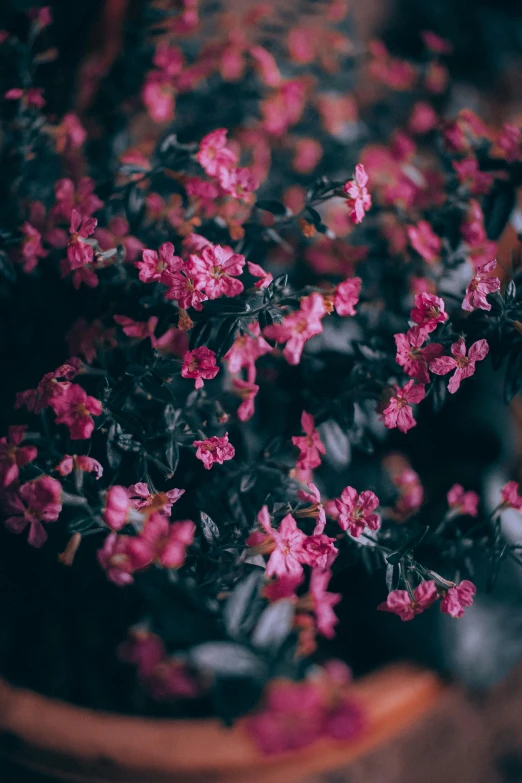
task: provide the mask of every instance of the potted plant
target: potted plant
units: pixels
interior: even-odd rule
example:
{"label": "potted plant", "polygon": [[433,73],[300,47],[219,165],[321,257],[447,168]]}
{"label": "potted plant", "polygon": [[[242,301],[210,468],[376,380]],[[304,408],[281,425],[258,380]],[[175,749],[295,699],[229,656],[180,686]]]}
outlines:
{"label": "potted plant", "polygon": [[[7,680],[44,696],[3,685],[3,729],[60,755],[65,746],[92,765],[77,778],[124,779],[91,763],[102,754],[121,764],[126,753],[136,773],[172,774],[172,761],[153,765],[149,758],[160,723],[86,712],[82,708],[177,720],[181,777],[196,774],[183,749],[198,730],[212,752],[197,768],[253,769],[265,756],[296,753],[344,740],[360,748],[386,724],[397,724],[439,690],[431,675],[420,675],[410,692],[398,673],[352,685],[334,641],[340,598],[364,605],[363,572],[382,578],[377,609],[410,620],[433,605],[455,619],[474,603],[473,565],[480,557],[489,564],[491,583],[503,559],[519,560],[519,545],[503,538],[502,510],[522,507],[517,485],[509,481],[491,512],[458,472],[418,476],[409,446],[417,428],[434,427],[489,361],[503,375],[506,401],[519,393],[522,317],[514,271],[499,279],[494,244],[508,222],[520,176],[520,130],[508,125],[494,136],[472,111],[441,119],[450,43],[425,32],[423,62],[402,61],[376,41],[364,48],[353,40],[343,3],[304,4],[285,17],[264,5],[222,16],[186,0],[177,6],[148,1],[131,8],[120,54],[104,73],[79,67],[80,83],[54,95],[40,86],[58,84],[51,8],[13,15],[1,36],[4,197],[0,213],[4,344],[6,434],[0,443],[3,605],[0,668]],[[231,736],[209,715],[239,726]],[[43,730],[30,716],[46,714]],[[112,752],[99,738],[113,736]],[[58,11],[59,30],[68,14]]]}

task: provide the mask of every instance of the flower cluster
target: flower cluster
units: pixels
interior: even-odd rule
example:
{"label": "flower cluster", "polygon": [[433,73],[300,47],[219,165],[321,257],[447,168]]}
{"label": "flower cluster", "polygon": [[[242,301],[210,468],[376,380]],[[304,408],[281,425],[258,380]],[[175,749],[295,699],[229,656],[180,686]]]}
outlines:
{"label": "flower cluster", "polygon": [[[344,3],[326,2],[324,14],[312,9],[278,38],[274,10],[263,5],[229,14],[211,11],[212,41],[205,42],[195,0],[183,0],[173,10],[154,5],[130,46],[125,39],[116,63],[78,73],[78,104],[59,116],[41,63],[55,51],[42,43],[52,32],[51,15],[42,8],[27,19],[28,38],[0,34],[1,54],[9,61],[0,111],[5,198],[0,200],[0,271],[9,363],[2,398],[6,436],[0,438],[0,492],[7,556],[24,530],[30,546],[46,546],[42,569],[74,569],[80,586],[96,580],[132,626],[119,651],[149,695],[175,710],[193,700],[195,713],[227,706],[226,720],[252,710],[265,685],[283,671],[300,683],[273,682],[249,727],[266,753],[295,749],[320,736],[348,737],[360,730],[362,717],[345,692],[346,677],[339,666],[313,680],[315,650],[336,634],[338,603],[354,588],[361,604],[369,598],[342,570],[362,566],[381,574],[389,595],[378,608],[409,620],[439,600],[442,612],[458,619],[472,605],[476,589],[470,579],[475,561],[483,557],[494,575],[505,558],[520,562],[520,547],[503,534],[505,509],[522,510],[517,482],[508,480],[494,509],[488,510],[479,469],[472,489],[434,446],[440,423],[465,418],[475,389],[487,395],[500,372],[506,403],[522,391],[522,300],[519,270],[505,265],[501,238],[522,181],[522,133],[511,123],[494,132],[466,108],[453,119],[437,112],[449,78],[445,61],[452,44],[431,32],[422,33],[423,63],[395,57],[377,40],[360,59],[343,31]],[[362,101],[355,62],[360,60],[379,97]],[[353,68],[353,90],[330,90],[334,75]],[[381,110],[400,91],[401,112]],[[459,435],[462,449],[482,434]],[[448,428],[443,453],[449,453],[454,435]],[[368,616],[385,621],[371,604]],[[389,127],[388,115],[405,121]]]}

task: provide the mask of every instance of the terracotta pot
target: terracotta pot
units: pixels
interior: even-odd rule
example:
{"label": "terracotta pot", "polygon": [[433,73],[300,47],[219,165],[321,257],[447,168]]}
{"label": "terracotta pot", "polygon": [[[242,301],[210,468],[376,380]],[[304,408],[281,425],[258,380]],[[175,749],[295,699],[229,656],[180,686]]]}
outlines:
{"label": "terracotta pot", "polygon": [[76,783],[241,783],[286,783],[343,766],[401,731],[435,706],[445,689],[434,674],[406,665],[393,665],[360,680],[351,687],[351,691],[366,711],[368,723],[365,733],[355,741],[322,740],[301,751],[272,757],[262,756],[240,723],[228,730],[216,719],[194,721],[145,719],[92,711],[54,700],[0,682],[0,753],[21,766]]}

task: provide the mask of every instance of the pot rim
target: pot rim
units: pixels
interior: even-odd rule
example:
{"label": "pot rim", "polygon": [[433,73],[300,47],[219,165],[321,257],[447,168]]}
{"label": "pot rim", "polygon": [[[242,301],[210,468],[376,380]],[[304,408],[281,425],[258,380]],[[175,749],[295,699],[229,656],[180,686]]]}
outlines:
{"label": "pot rim", "polygon": [[240,721],[230,729],[214,718],[189,720],[144,718],[97,711],[62,702],[11,685],[0,679],[0,750],[18,763],[83,783],[94,779],[101,782],[146,780],[154,783],[173,779],[171,775],[202,776],[201,780],[209,781],[227,771],[227,780],[258,780],[260,766],[264,771],[259,781],[268,781],[267,773],[272,769],[294,769],[301,766],[308,775],[349,761],[398,733],[433,707],[445,689],[439,678],[433,673],[408,664],[392,664],[349,685],[350,695],[362,705],[366,718],[366,728],[358,738],[351,740],[321,739],[309,747],[289,753],[266,756],[260,752]]}

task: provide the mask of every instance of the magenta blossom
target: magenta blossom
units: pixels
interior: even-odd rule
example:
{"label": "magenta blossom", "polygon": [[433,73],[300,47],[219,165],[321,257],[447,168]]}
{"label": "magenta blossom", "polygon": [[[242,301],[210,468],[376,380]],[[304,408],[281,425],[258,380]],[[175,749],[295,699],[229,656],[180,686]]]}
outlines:
{"label": "magenta blossom", "polygon": [[55,184],[55,194],[57,203],[52,209],[52,215],[68,222],[71,218],[73,209],[77,211],[82,215],[87,217],[91,217],[93,213],[99,210],[104,206],[103,202],[94,193],[95,185],[94,180],[88,177],[82,177],[76,185],[71,179],[65,178],[57,180]]}
{"label": "magenta blossom", "polygon": [[22,239],[20,254],[20,260],[23,265],[24,272],[28,273],[34,270],[38,264],[39,259],[46,257],[49,253],[43,247],[41,243],[41,233],[27,221],[22,226],[23,241]]}
{"label": "magenta blossom", "polygon": [[8,494],[4,497],[4,504],[6,512],[11,515],[5,520],[5,525],[11,532],[21,534],[29,524],[28,544],[38,548],[44,544],[48,536],[42,523],[56,522],[62,509],[62,503],[61,499],[62,489],[58,481],[49,476],[45,475],[27,482],[16,491]]}
{"label": "magenta blossom", "polygon": [[249,324],[249,331],[237,336],[232,346],[224,358],[228,361],[229,371],[235,374],[246,368],[250,380],[255,379],[255,364],[258,358],[264,355],[272,352],[272,348],[262,335],[259,323]]}
{"label": "magenta blossom", "polygon": [[196,457],[202,461],[206,469],[210,470],[215,463],[222,464],[226,461],[233,459],[235,452],[233,445],[229,443],[227,432],[223,437],[213,436],[205,440],[197,440],[192,443],[197,448]]}
{"label": "magenta blossom", "polygon": [[426,262],[431,263],[437,260],[440,253],[442,242],[440,238],[432,230],[430,224],[426,221],[421,221],[415,226],[409,226],[407,231],[410,242],[412,246]]}
{"label": "magenta blossom", "polygon": [[178,302],[179,307],[185,310],[191,307],[198,311],[202,311],[202,302],[210,298],[202,291],[196,289],[194,277],[189,273],[185,267],[183,272],[170,273],[165,278],[165,283],[169,288],[165,295],[167,299],[174,300]]}
{"label": "magenta blossom", "polygon": [[279,342],[286,342],[283,353],[289,364],[295,365],[299,363],[305,343],[313,336],[323,332],[322,319],[326,313],[323,297],[318,293],[314,293],[301,299],[299,310],[285,317],[282,324],[274,324],[267,326],[264,330],[264,335]]}
{"label": "magenta blossom", "polygon": [[465,296],[462,305],[462,309],[471,312],[476,309],[481,309],[487,311],[491,311],[491,305],[487,300],[487,295],[500,290],[500,281],[498,277],[489,276],[489,273],[495,269],[497,265],[496,259],[492,259],[478,268],[475,275],[467,286]]}
{"label": "magenta blossom", "polygon": [[488,353],[489,347],[487,340],[483,339],[476,342],[470,347],[467,357],[465,342],[462,337],[451,346],[451,352],[454,357],[446,356],[437,358],[430,363],[430,370],[437,375],[444,375],[453,370],[456,371],[450,380],[448,386],[450,393],[455,393],[458,389],[462,380],[470,377],[474,374],[476,362],[484,359]]}
{"label": "magenta blossom", "polygon": [[327,588],[332,575],[330,569],[314,568],[310,580],[310,594],[313,600],[314,610],[318,632],[327,638],[332,638],[336,635],[334,629],[339,620],[332,609],[342,598],[341,594],[327,592]]}
{"label": "magenta blossom", "polygon": [[235,392],[239,395],[242,401],[238,408],[237,413],[239,420],[245,422],[249,420],[254,415],[255,407],[254,401],[259,390],[259,386],[257,384],[239,379],[233,379],[233,384]]}
{"label": "magenta blossom", "polygon": [[440,344],[432,343],[422,347],[427,337],[427,332],[421,328],[412,328],[406,334],[400,333],[394,335],[397,351],[396,360],[398,364],[404,368],[405,373],[421,384],[427,384],[430,380],[428,370],[429,362],[442,354],[444,349]]}
{"label": "magenta blossom", "polygon": [[157,316],[152,316],[145,322],[138,322],[124,315],[114,315],[113,317],[115,322],[121,327],[125,335],[142,340],[149,338],[153,341],[154,337],[154,332],[158,322]]}
{"label": "magenta blossom", "polygon": [[246,728],[260,749],[265,754],[276,754],[308,747],[322,734],[324,715],[324,708],[322,692],[314,682],[298,682],[282,680],[275,680],[270,685],[267,691],[264,708],[247,719]]}
{"label": "magenta blossom", "polygon": [[181,372],[181,377],[189,379],[195,379],[195,388],[198,389],[202,388],[204,384],[204,380],[211,380],[218,374],[219,368],[216,364],[216,354],[206,346],[202,346],[186,352]]}
{"label": "magenta blossom", "polygon": [[32,461],[36,458],[38,452],[36,447],[31,445],[20,446],[25,434],[27,427],[23,425],[9,426],[7,437],[0,438],[0,488],[6,488],[19,478],[19,469]]}
{"label": "magenta blossom", "polygon": [[292,443],[299,448],[300,453],[296,463],[298,468],[304,470],[316,468],[321,464],[321,455],[326,453],[325,447],[321,440],[318,432],[314,426],[314,420],[310,413],[303,411],[301,417],[301,426],[305,433],[305,436],[292,436]]}
{"label": "magenta blossom", "polygon": [[425,398],[425,386],[421,384],[415,384],[414,380],[410,380],[403,388],[396,387],[395,391],[391,398],[389,403],[383,412],[385,426],[390,429],[397,427],[401,432],[405,433],[415,426],[416,422],[413,416],[411,405],[420,403]]}
{"label": "magenta blossom", "polygon": [[273,278],[272,274],[267,272],[259,265],[249,261],[248,260],[247,265],[249,273],[254,277],[260,278],[254,285],[255,288],[261,289],[265,288],[272,282]]}
{"label": "magenta blossom", "polygon": [[441,604],[441,611],[449,615],[454,618],[458,618],[462,617],[466,608],[472,605],[474,596],[476,592],[476,586],[470,581],[464,580],[459,584],[449,589],[442,599]]}
{"label": "magenta blossom", "polygon": [[95,478],[98,479],[103,475],[103,467],[97,460],[86,455],[65,455],[55,469],[61,476],[66,476],[74,471],[91,472],[95,474]]}
{"label": "magenta blossom", "polygon": [[362,164],[356,164],[354,178],[344,185],[344,193],[348,196],[347,201],[348,208],[351,221],[355,224],[361,223],[364,218],[366,212],[371,208],[372,202],[371,196],[367,190],[368,176]]}
{"label": "magenta blossom", "polygon": [[91,245],[83,241],[94,233],[97,223],[97,219],[86,216],[82,216],[80,212],[73,208],[71,215],[71,221],[69,230],[71,235],[67,248],[67,262],[63,261],[63,270],[66,274],[71,271],[76,270],[85,265],[93,262],[93,249]]}
{"label": "magenta blossom", "polygon": [[290,513],[282,519],[277,531],[272,527],[267,506],[263,506],[258,516],[258,520],[263,528],[271,537],[275,543],[275,547],[271,554],[267,564],[266,573],[268,577],[279,576],[301,577],[303,571],[303,565],[307,560],[306,553],[303,546],[307,536],[297,527],[295,519]]}
{"label": "magenta blossom", "polygon": [[146,560],[148,552],[149,563],[156,562],[166,568],[180,568],[185,560],[187,547],[193,543],[196,526],[189,520],[170,523],[162,513],[153,513],[146,522],[142,532],[134,541],[134,546],[138,547],[141,556]]}
{"label": "magenta blossom", "polygon": [[143,282],[161,282],[166,285],[170,285],[170,279],[169,274],[179,271],[183,266],[183,260],[174,254],[174,245],[169,242],[165,242],[160,246],[158,252],[148,249],[144,249],[142,253],[142,261],[136,261],[134,265],[139,269],[139,279]]}
{"label": "magenta blossom", "polygon": [[70,385],[70,381],[77,373],[77,369],[71,364],[64,364],[57,368],[55,371],[45,374],[36,389],[32,389],[17,393],[15,407],[19,408],[25,405],[29,411],[37,414],[50,405],[51,400],[63,394]]}
{"label": "magenta blossom", "polygon": [[58,396],[54,396],[49,402],[56,416],[56,424],[64,424],[69,427],[71,440],[89,439],[94,429],[94,421],[92,417],[102,415],[102,405],[99,400],[87,394],[83,388],[77,384],[71,384]]}
{"label": "magenta blossom", "polygon": [[129,513],[132,507],[129,495],[129,491],[124,487],[119,485],[112,485],[106,493],[105,506],[103,513],[103,518],[106,524],[114,531],[119,531],[129,522]]}
{"label": "magenta blossom", "polygon": [[465,491],[461,484],[454,484],[448,492],[447,495],[447,500],[450,508],[456,511],[460,514],[476,517],[478,513],[479,495],[473,491]]}
{"label": "magenta blossom", "polygon": [[251,194],[259,187],[259,182],[248,168],[234,168],[230,170],[222,168],[219,173],[219,184],[224,192],[239,200],[248,202],[252,200]]}
{"label": "magenta blossom", "polygon": [[373,531],[380,529],[380,516],[373,511],[379,506],[379,498],[371,491],[364,491],[359,494],[353,487],[348,486],[343,491],[340,499],[335,500],[336,507],[339,512],[338,522],[342,529],[349,532],[352,536],[357,538],[365,531],[366,527]]}
{"label": "magenta blossom", "polygon": [[133,583],[133,572],[146,567],[150,564],[148,547],[141,548],[137,537],[119,535],[115,532],[111,532],[106,538],[102,547],[97,552],[97,558],[100,565],[105,571],[109,580],[120,586]]}
{"label": "magenta blossom", "polygon": [[358,303],[362,281],[360,277],[354,277],[345,280],[337,286],[334,297],[334,306],[338,315],[343,316],[353,316],[356,314],[355,307]]}
{"label": "magenta blossom", "polygon": [[410,314],[411,319],[419,326],[424,328],[428,333],[434,331],[440,323],[444,323],[448,319],[448,315],[445,311],[444,301],[439,297],[433,294],[423,292],[415,296],[414,307]]}
{"label": "magenta blossom", "polygon": [[217,246],[205,246],[201,251],[201,256],[193,254],[188,257],[187,269],[194,279],[194,284],[197,290],[204,291],[210,300],[223,296],[235,297],[244,290],[243,283],[235,278],[242,273],[245,262],[244,256],[234,253],[230,248]]}
{"label": "magenta blossom", "polygon": [[392,590],[389,594],[387,600],[379,605],[377,609],[383,611],[394,613],[400,617],[402,621],[408,621],[413,619],[415,615],[419,614],[429,607],[439,598],[434,580],[428,580],[419,584],[413,592],[413,596],[406,590]]}
{"label": "magenta blossom", "polygon": [[147,484],[142,481],[128,487],[128,493],[132,504],[134,508],[146,515],[156,512],[161,513],[170,517],[172,510],[172,505],[184,494],[185,490],[176,488],[163,492],[151,493]]}
{"label": "magenta blossom", "polygon": [[509,481],[503,488],[501,492],[502,506],[513,508],[519,511],[522,511],[522,497],[519,493],[519,484],[514,481]]}
{"label": "magenta blossom", "polygon": [[237,162],[237,156],[230,150],[226,147],[227,139],[227,130],[223,128],[214,131],[203,138],[195,158],[209,176],[219,176],[222,170],[230,170]]}

